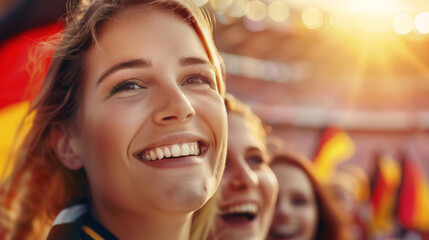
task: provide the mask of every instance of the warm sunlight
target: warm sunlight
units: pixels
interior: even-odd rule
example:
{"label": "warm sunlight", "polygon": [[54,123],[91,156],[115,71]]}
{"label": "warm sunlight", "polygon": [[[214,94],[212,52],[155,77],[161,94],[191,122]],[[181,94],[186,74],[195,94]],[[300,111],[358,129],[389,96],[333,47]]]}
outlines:
{"label": "warm sunlight", "polygon": [[423,13],[419,13],[415,18],[415,26],[417,31],[423,34],[429,33],[429,12],[421,12]]}
{"label": "warm sunlight", "polygon": [[401,2],[397,0],[355,0],[348,5],[348,9],[352,12],[356,14],[366,14],[377,15],[392,14],[397,13],[403,10],[404,6],[403,2]]}
{"label": "warm sunlight", "polygon": [[405,34],[410,33],[413,29],[413,17],[408,14],[404,13],[396,16],[394,20],[394,27],[398,34]]}

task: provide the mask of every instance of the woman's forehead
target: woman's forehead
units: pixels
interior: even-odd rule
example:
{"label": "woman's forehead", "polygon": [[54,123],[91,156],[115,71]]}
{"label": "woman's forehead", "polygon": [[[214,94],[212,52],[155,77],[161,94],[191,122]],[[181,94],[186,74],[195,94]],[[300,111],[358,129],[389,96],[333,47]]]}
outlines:
{"label": "woman's forehead", "polygon": [[144,15],[139,15],[135,18],[129,15],[118,15],[107,23],[103,28],[98,37],[97,44],[91,47],[88,52],[86,57],[87,73],[92,76],[91,72],[101,72],[110,67],[120,63],[129,61],[133,59],[142,59],[146,62],[150,62],[153,67],[177,65],[182,59],[192,57],[198,58],[208,63],[208,66],[212,67],[204,46],[201,40],[192,27],[184,23],[178,17],[159,10],[153,10]]}
{"label": "woman's forehead", "polygon": [[[124,33],[118,35],[125,40],[128,39],[137,34],[137,30],[146,35],[153,34],[153,31],[158,31],[161,29],[163,33],[169,33],[174,32],[177,24],[187,25],[193,33],[182,33],[182,37],[185,37],[190,34],[197,36],[198,41],[197,45],[201,45],[204,50],[204,57],[214,70],[217,79],[216,84],[218,91],[222,96],[223,84],[222,76],[219,76],[219,67],[213,62],[217,62],[217,56],[209,46],[212,44],[212,39],[203,34],[199,29],[211,30],[211,27],[204,22],[204,19],[200,19],[197,15],[193,21],[189,21],[189,19],[184,17],[187,13],[192,14],[191,10],[187,11],[186,8],[174,8],[145,4],[131,4],[117,10],[114,15],[103,24],[101,29],[97,32],[97,38],[92,48],[100,48],[100,41],[105,35],[109,35],[107,32],[111,31],[112,26],[117,26],[115,31],[121,31]],[[155,27],[159,21],[162,21],[167,18],[170,19],[174,19],[174,23],[172,24],[161,27]],[[170,45],[173,40],[178,38],[177,36],[173,37],[165,35],[160,37],[159,40],[169,39],[166,44]],[[119,45],[115,43],[107,47],[103,47],[101,51],[109,51],[105,49],[114,49]],[[144,25],[141,24],[142,21],[148,23]],[[195,45],[195,43],[188,42],[191,45]],[[160,44],[161,42],[157,40],[157,44]],[[112,38],[110,36],[105,38]],[[129,31],[126,29],[132,29]]]}

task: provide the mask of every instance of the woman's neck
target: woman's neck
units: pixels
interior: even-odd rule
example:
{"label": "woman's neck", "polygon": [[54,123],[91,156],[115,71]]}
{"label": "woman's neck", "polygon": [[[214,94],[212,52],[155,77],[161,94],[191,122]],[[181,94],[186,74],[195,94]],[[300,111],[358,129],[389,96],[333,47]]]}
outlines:
{"label": "woman's neck", "polygon": [[189,240],[192,220],[192,213],[177,213],[153,212],[143,216],[138,214],[121,211],[104,211],[101,209],[93,209],[93,215],[95,219],[119,239],[124,239],[137,240],[144,239]]}

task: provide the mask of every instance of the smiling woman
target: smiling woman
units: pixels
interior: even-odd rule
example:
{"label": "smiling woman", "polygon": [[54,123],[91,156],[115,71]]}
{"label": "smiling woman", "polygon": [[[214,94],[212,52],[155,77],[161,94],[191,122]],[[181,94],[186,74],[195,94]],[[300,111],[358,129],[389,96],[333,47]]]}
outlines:
{"label": "smiling woman", "polygon": [[260,119],[256,115],[251,112],[250,107],[242,103],[231,95],[227,94],[225,98],[228,114],[228,151],[225,170],[219,190],[218,208],[219,209],[214,226],[209,239],[224,240],[247,239],[264,239],[267,234],[270,224],[274,209],[275,202],[278,190],[278,186],[276,178],[269,166],[269,162],[267,150],[265,143],[266,134]]}
{"label": "smiling woman", "polygon": [[312,165],[309,160],[296,153],[290,152],[278,152],[272,156],[271,166],[279,182],[279,193],[273,218],[267,240],[289,239],[292,240],[346,240],[351,239],[348,231],[346,220],[336,205],[333,197],[325,186],[317,179]]}
{"label": "smiling woman", "polygon": [[3,220],[10,230],[6,239],[44,239],[52,223],[48,239],[114,239],[203,239],[210,222],[210,213],[215,209],[210,200],[219,185],[223,170],[226,152],[226,114],[223,98],[224,89],[219,56],[212,39],[210,22],[205,13],[190,1],[160,0],[96,1],[83,10],[79,5],[75,7],[55,54],[40,95],[33,103],[31,110],[35,115],[33,124],[14,160],[14,170],[2,187],[2,216],[9,216]]}

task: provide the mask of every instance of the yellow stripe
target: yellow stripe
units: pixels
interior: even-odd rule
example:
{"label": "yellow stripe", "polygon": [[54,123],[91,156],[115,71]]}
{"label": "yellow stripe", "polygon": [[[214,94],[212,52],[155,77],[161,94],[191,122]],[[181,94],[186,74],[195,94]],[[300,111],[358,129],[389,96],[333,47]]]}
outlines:
{"label": "yellow stripe", "polygon": [[0,131],[1,135],[0,142],[0,178],[7,176],[8,172],[10,172],[9,155],[14,147],[18,146],[22,139],[24,135],[29,129],[31,125],[32,116],[27,119],[22,127],[21,131],[19,136],[17,136],[18,130],[20,125],[24,119],[28,111],[29,106],[29,102],[20,102],[0,109]]}
{"label": "yellow stripe", "polygon": [[385,180],[387,185],[396,188],[400,184],[401,178],[401,168],[398,162],[389,156],[387,155],[383,155],[382,157],[381,155],[380,166],[380,170]]}
{"label": "yellow stripe", "polygon": [[83,231],[93,238],[95,240],[104,240],[104,238],[103,238],[99,235],[92,229],[85,225],[82,227],[82,231]]}
{"label": "yellow stripe", "polygon": [[414,216],[412,220],[413,221],[413,225],[418,229],[416,230],[425,231],[429,231],[429,213],[429,199],[429,185],[428,180],[427,182],[424,174],[418,174],[418,176],[416,176],[416,195],[414,212]]}
{"label": "yellow stripe", "polygon": [[399,163],[388,155],[382,155],[379,162],[380,174],[385,181],[386,187],[382,189],[383,193],[379,204],[376,209],[373,209],[373,219],[372,226],[374,231],[390,232],[394,230],[394,209],[395,199],[391,196],[394,196],[398,190],[401,178],[401,169]]}
{"label": "yellow stripe", "polygon": [[314,162],[317,174],[320,180],[324,181],[328,180],[330,176],[332,176],[336,166],[340,163],[347,160],[349,158],[355,153],[355,147],[353,141],[346,133],[342,132],[337,134],[327,141],[322,148]]}

